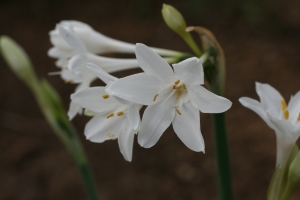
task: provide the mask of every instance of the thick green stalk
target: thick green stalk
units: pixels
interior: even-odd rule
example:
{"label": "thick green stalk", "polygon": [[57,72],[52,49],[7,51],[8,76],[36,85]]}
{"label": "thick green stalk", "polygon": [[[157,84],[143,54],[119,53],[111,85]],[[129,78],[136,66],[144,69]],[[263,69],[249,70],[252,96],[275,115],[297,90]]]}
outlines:
{"label": "thick green stalk", "polygon": [[229,156],[226,131],[225,114],[226,113],[222,113],[218,114],[212,114],[213,126],[215,145],[215,152],[217,164],[218,182],[219,199],[222,200],[232,200],[233,198],[231,175]]}

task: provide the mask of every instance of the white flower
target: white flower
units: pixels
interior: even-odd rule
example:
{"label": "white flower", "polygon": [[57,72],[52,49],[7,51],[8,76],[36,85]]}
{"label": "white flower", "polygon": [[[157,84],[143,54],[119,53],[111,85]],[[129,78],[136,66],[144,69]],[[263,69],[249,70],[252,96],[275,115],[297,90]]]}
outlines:
{"label": "white flower", "polygon": [[[87,51],[89,54],[89,62],[95,63],[104,68],[101,62],[109,62],[109,59],[103,60],[98,57],[91,56],[95,54],[112,53],[135,53],[135,45],[110,38],[93,30],[90,26],[84,23],[77,21],[62,21],[56,26],[55,30],[50,31],[50,40],[54,47],[51,48],[48,52],[48,56],[59,59],[55,64],[59,67],[64,67],[68,66],[69,60],[71,57],[74,61],[73,57],[79,54],[84,55]],[[175,51],[156,48],[151,48],[161,55],[174,57],[182,55],[182,53]],[[66,40],[65,34],[61,31],[62,28],[73,32],[70,40]],[[121,70],[121,69],[114,70],[104,69],[108,72],[111,72]],[[74,44],[71,40],[75,41],[74,39],[75,37],[77,41]],[[77,62],[83,59],[81,58],[77,58]],[[126,69],[125,65],[124,63],[122,70]],[[78,45],[78,41],[80,41],[80,45]],[[81,51],[84,49],[85,52]]]}
{"label": "white flower", "polygon": [[[74,52],[71,57],[67,57],[63,56],[64,61],[62,67],[62,78],[66,79],[67,78],[72,78],[66,80],[71,80],[75,82],[81,82],[89,77],[90,78],[96,78],[92,74],[86,67],[87,62],[91,62],[96,64],[102,67],[105,71],[110,73],[118,71],[123,70],[134,68],[138,68],[138,64],[136,59],[122,59],[110,58],[99,56],[89,52],[84,44],[73,31],[72,26],[67,29],[60,25],[58,25],[57,28],[60,35],[64,40],[70,46]],[[67,67],[66,69],[63,67]]]}
{"label": "white flower", "polygon": [[242,103],[241,104],[257,113],[268,125],[268,126],[274,130],[276,134],[277,144],[277,152],[276,167],[280,164],[285,164],[291,151],[293,146],[298,138],[300,134],[300,91],[292,98],[287,107],[285,100],[277,90],[268,84],[256,83],[256,91],[261,101],[259,102],[253,99],[247,97],[243,97],[238,100]]}
{"label": "white flower", "polygon": [[178,64],[173,64],[174,72],[168,63],[146,46],[142,44],[136,44],[136,56],[140,66],[145,72],[120,79],[110,84],[107,88],[107,92],[120,98],[140,104],[149,105],[146,109],[144,113],[138,137],[139,144],[145,148],[149,148],[156,144],[156,143],[168,126],[172,123],[174,130],[178,136],[186,146],[195,151],[204,151],[204,142],[200,130],[200,122],[199,111],[206,113],[218,113],[223,112],[230,108],[231,102],[225,98],[215,95],[198,84],[204,84],[204,77],[203,68],[200,60],[196,58],[190,58]]}
{"label": "white flower", "polygon": [[[139,112],[140,106],[135,103],[130,103],[126,104],[122,103],[117,100],[112,96],[106,93],[105,87],[92,87],[79,90],[75,93],[71,95],[71,101],[77,104],[91,112],[95,115],[86,125],[84,133],[87,139],[93,142],[101,143],[107,140],[114,139],[118,139],[120,150],[124,157],[128,161],[132,161],[132,152],[134,136],[138,131],[140,120]],[[117,80],[117,78],[105,73],[101,68],[92,64],[89,64],[89,68],[93,70],[103,81],[107,83]]]}

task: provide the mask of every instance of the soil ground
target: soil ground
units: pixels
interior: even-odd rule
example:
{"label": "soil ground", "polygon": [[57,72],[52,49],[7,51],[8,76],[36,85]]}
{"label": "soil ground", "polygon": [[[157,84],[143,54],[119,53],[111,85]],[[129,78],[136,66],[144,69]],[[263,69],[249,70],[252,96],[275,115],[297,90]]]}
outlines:
{"label": "soil ground", "polygon": [[[215,4],[189,0],[184,3],[177,1],[166,2],[178,8],[186,18],[188,25],[200,25],[212,30],[225,51],[227,63],[226,97],[233,102],[232,108],[226,113],[232,170],[233,184],[235,199],[251,200],[265,199],[268,185],[274,170],[276,151],[274,132],[253,112],[241,106],[237,99],[243,96],[258,98],[255,91],[255,81],[272,84],[287,100],[300,89],[299,77],[300,73],[300,22],[299,3],[295,1],[279,1],[275,3],[247,1],[243,4],[236,3],[228,4],[219,2]],[[217,191],[211,116],[207,114],[201,114],[201,129],[206,143],[206,153],[195,153],[183,145],[171,128],[167,131],[153,148],[147,149],[141,148],[135,140],[132,163],[126,162],[119,151],[117,141],[110,141],[100,144],[88,142],[82,133],[89,117],[76,117],[73,121],[79,132],[91,164],[102,200],[136,199],[151,200],[162,199],[183,200],[212,200],[217,199]],[[2,59],[0,59],[0,194],[0,200],[12,200],[17,199],[28,200],[49,199],[64,200],[68,199],[77,200],[87,199],[77,170],[66,150],[52,132],[38,109],[35,101],[29,90],[12,74]],[[72,19],[82,21],[89,24],[96,30],[113,38],[133,43],[143,43],[147,45],[183,51],[190,51],[183,41],[164,24],[160,11],[163,2],[159,1],[50,1],[0,1],[0,34],[9,35],[25,48],[32,59],[38,75],[49,80],[62,96],[65,106],[68,107],[70,96],[76,85],[66,84],[59,77],[46,75],[50,72],[57,70],[52,59],[47,56],[47,51],[51,46],[48,33],[61,20]],[[130,70],[125,72],[114,73],[118,77],[122,77],[142,70]],[[300,199],[300,191],[294,195],[293,200]]]}

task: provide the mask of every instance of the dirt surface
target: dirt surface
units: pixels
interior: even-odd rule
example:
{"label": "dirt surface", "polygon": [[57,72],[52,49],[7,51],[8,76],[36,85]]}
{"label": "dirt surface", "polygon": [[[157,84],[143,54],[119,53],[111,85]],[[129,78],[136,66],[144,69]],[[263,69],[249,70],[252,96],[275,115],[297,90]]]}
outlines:
{"label": "dirt surface", "polygon": [[[258,98],[255,92],[255,81],[272,84],[287,100],[300,89],[299,79],[300,71],[300,19],[299,6],[296,1],[285,1],[284,7],[280,2],[276,4],[280,9],[263,4],[258,6],[259,14],[255,13],[257,9],[251,12],[253,5],[245,5],[246,10],[222,4],[214,5],[204,3],[197,5],[195,1],[188,1],[184,4],[179,1],[169,2],[180,10],[187,20],[188,25],[202,25],[212,30],[225,51],[227,63],[226,97],[233,102],[232,108],[227,112],[228,132],[235,199],[251,200],[265,199],[267,188],[275,166],[275,133],[256,114],[245,108],[238,102],[238,98],[244,96]],[[109,141],[99,144],[86,141],[83,135],[83,129],[89,117],[77,117],[73,120],[88,154],[102,200],[136,199],[151,200],[162,199],[183,200],[217,200],[216,175],[210,114],[201,114],[201,129],[206,143],[206,153],[197,153],[190,150],[181,142],[170,127],[153,148],[147,149],[141,148],[135,140],[132,163],[126,162],[119,151],[117,141]],[[68,199],[77,200],[87,199],[76,168],[68,153],[52,132],[38,109],[35,101],[29,90],[12,74],[2,59],[0,59],[0,193],[0,199],[7,200],[21,199],[26,200],[49,199],[64,200]],[[162,2],[158,1],[64,1],[32,1],[0,1],[0,34],[9,35],[22,45],[31,57],[38,75],[49,80],[62,96],[65,106],[68,107],[70,96],[76,85],[65,84],[59,77],[46,75],[50,72],[57,70],[52,59],[47,56],[47,50],[51,47],[48,34],[60,20],[74,19],[88,23],[96,30],[111,37],[133,43],[142,43],[153,46],[184,51],[190,51],[184,42],[165,25],[160,14]],[[125,72],[114,73],[118,77],[122,77],[142,70],[130,70]],[[299,190],[292,199],[300,199]]]}

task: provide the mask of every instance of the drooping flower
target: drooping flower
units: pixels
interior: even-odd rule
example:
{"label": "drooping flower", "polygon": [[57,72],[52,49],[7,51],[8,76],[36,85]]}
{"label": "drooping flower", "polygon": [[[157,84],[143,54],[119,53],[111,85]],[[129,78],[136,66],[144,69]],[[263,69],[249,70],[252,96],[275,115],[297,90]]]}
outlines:
{"label": "drooping flower", "polygon": [[107,92],[120,98],[140,104],[148,105],[144,113],[139,132],[138,139],[139,144],[145,148],[149,148],[156,144],[158,140],[171,123],[172,123],[175,132],[186,146],[195,151],[204,151],[204,142],[200,130],[200,119],[199,110],[204,113],[218,113],[223,112],[230,108],[232,103],[227,99],[214,94],[199,85],[204,83],[204,74],[202,65],[200,60],[196,58],[190,58],[177,64],[173,64],[174,72],[169,64],[158,55],[146,46],[142,44],[136,44],[136,56],[141,68],[143,69],[145,73],[141,73],[122,78],[110,84],[107,88]]}
{"label": "drooping flower", "polygon": [[[134,136],[138,131],[140,120],[139,111],[140,107],[138,104],[125,101],[119,101],[105,91],[105,87],[91,87],[89,88],[82,89],[71,95],[72,102],[84,108],[89,112],[92,112],[94,116],[86,125],[84,133],[87,139],[93,142],[101,143],[107,140],[114,139],[118,139],[120,150],[126,160],[131,162],[132,158],[132,152]],[[108,74],[101,68],[93,64],[89,64],[89,68],[103,81],[107,83],[118,79]]]}
{"label": "drooping flower", "polygon": [[256,91],[260,99],[260,103],[256,100],[247,97],[243,97],[239,99],[240,103],[244,106],[252,110],[260,116],[267,124],[270,128],[274,130],[276,134],[277,146],[277,153],[276,166],[280,165],[285,165],[292,149],[294,145],[300,134],[300,91],[294,96],[292,96],[290,101],[288,105],[287,105],[285,100],[277,90],[268,84],[256,83]]}
{"label": "drooping flower", "polygon": [[[91,83],[96,79],[96,75],[86,68],[87,62],[92,62],[97,64],[101,66],[105,71],[109,72],[113,72],[128,69],[135,68],[139,67],[136,59],[124,59],[108,58],[96,55],[88,52],[86,46],[82,42],[75,34],[71,26],[67,29],[62,26],[58,25],[58,30],[60,35],[69,46],[73,48],[75,53],[70,59],[63,57],[66,61],[61,63],[66,64],[66,66],[61,66],[62,70],[59,74],[66,82],[77,83],[81,84],[76,88],[75,92],[81,89],[89,87]],[[74,118],[78,114],[82,114],[82,108],[71,101],[69,109],[68,114],[70,120]]]}
{"label": "drooping flower", "polygon": [[[128,68],[132,68],[136,67],[135,62],[133,66],[131,62],[132,60],[134,63],[134,59],[113,59],[102,57],[96,56],[96,54],[111,53],[134,53],[135,45],[121,41],[110,38],[93,30],[90,26],[84,23],[77,21],[62,21],[56,26],[55,30],[50,31],[50,40],[54,47],[52,47],[48,52],[48,56],[58,59],[56,63],[57,66],[63,68],[67,67],[74,68],[69,66],[69,62],[73,64],[72,62],[80,63],[85,62],[84,60],[88,59],[88,61],[96,64],[104,68],[104,64],[108,68],[104,70],[110,73],[115,71],[124,70]],[[172,57],[181,56],[183,53],[175,51],[156,48],[151,48],[161,55],[166,56]],[[111,62],[119,64],[125,60],[125,62],[121,68],[117,67],[116,69],[113,69]],[[68,31],[72,32],[72,35],[68,34]],[[67,31],[62,30],[66,29]]]}

